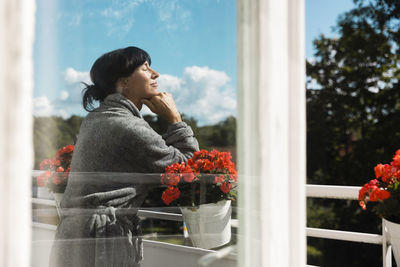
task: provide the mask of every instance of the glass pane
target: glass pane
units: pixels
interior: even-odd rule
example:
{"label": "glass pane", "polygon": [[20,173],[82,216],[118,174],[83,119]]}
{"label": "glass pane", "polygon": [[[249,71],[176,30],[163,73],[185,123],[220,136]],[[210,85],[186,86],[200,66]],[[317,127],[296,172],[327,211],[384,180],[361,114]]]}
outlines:
{"label": "glass pane", "polygon": [[[212,251],[236,245],[237,224],[236,162],[236,2],[212,0],[202,1],[181,0],[173,1],[138,1],[74,0],[70,1],[37,1],[36,36],[34,51],[35,76],[34,99],[34,135],[35,165],[32,173],[33,215],[32,266],[47,266],[52,253],[50,266],[89,266],[100,265],[137,266],[140,261],[142,266],[188,266]],[[232,254],[216,262],[211,266],[236,266],[236,254]],[[85,93],[89,104],[86,111],[82,103]]]}
{"label": "glass pane", "polygon": [[[398,124],[396,118],[399,113],[398,82],[397,74],[399,69],[398,50],[399,17],[397,1],[324,1],[306,0],[307,60],[307,178],[309,184],[349,186],[354,186],[356,190],[352,200],[340,200],[309,198],[307,213],[309,227],[367,233],[382,235],[381,218],[391,212],[392,218],[400,218],[396,209],[392,209],[398,204],[390,204],[393,199],[373,203],[373,196],[369,200],[366,211],[362,210],[357,200],[359,187],[376,178],[373,168],[379,163],[390,163],[397,149]],[[322,266],[377,266],[382,265],[382,245],[362,240],[366,243],[310,237],[308,241],[308,264]],[[374,204],[385,207],[377,216],[371,211]],[[382,183],[376,187],[382,189],[386,186]],[[386,191],[382,191],[380,195],[385,197]]]}

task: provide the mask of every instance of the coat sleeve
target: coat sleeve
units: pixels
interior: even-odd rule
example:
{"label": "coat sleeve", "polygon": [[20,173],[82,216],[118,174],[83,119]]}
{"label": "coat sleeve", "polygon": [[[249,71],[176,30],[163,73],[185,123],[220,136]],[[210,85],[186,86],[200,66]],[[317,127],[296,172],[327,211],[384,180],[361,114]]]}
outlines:
{"label": "coat sleeve", "polygon": [[184,122],[175,123],[169,126],[166,133],[162,136],[160,135],[151,128],[146,121],[142,120],[139,122],[135,123],[135,127],[130,129],[129,134],[129,144],[128,148],[133,160],[135,163],[140,162],[144,165],[149,173],[162,173],[168,165],[179,162],[185,162],[192,157],[194,152],[199,150],[198,142],[194,136],[192,129]]}

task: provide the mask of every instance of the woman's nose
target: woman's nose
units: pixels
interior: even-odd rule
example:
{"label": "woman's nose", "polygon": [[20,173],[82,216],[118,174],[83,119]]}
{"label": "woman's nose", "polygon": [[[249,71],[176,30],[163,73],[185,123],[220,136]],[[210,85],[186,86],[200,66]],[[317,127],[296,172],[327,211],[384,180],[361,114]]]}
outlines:
{"label": "woman's nose", "polygon": [[153,70],[152,71],[152,79],[155,79],[159,77],[159,73],[157,71]]}

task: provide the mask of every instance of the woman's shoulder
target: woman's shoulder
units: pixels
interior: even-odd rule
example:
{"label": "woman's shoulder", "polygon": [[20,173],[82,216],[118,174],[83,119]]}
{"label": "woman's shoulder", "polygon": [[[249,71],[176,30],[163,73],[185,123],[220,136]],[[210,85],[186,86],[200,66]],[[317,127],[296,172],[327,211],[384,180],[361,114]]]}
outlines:
{"label": "woman's shoulder", "polygon": [[115,108],[111,108],[104,110],[98,110],[90,112],[83,121],[82,126],[95,127],[113,127],[127,129],[134,128],[138,126],[143,126],[147,124],[147,123],[143,118],[135,116],[127,110]]}

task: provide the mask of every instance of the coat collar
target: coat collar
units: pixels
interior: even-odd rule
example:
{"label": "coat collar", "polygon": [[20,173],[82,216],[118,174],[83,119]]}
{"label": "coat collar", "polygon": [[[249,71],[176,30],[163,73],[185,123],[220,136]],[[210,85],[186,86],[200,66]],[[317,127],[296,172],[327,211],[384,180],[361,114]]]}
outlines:
{"label": "coat collar", "polygon": [[134,103],[120,93],[109,94],[104,100],[104,102],[106,105],[117,106],[121,106],[127,109],[133,113],[133,115],[134,115],[140,118],[143,118],[142,114],[140,112],[136,106],[135,107]]}

